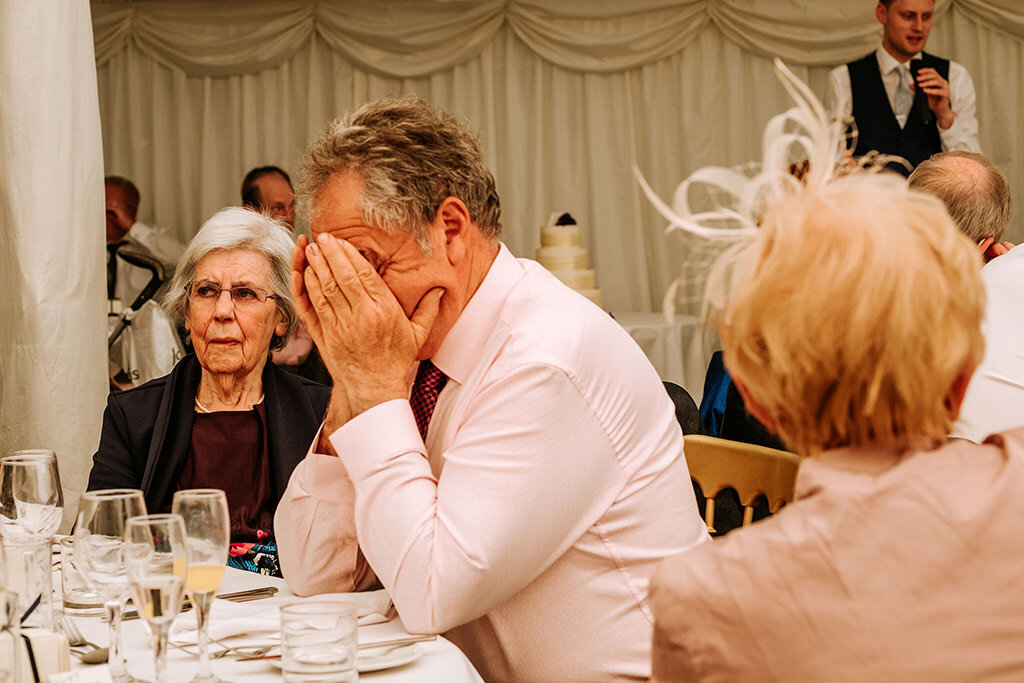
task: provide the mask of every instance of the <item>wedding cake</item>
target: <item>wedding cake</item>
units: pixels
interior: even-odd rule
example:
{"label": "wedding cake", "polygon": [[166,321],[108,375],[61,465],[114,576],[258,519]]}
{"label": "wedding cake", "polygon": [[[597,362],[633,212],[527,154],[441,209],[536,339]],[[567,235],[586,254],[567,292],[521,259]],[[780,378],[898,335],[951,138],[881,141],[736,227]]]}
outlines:
{"label": "wedding cake", "polygon": [[546,225],[541,227],[541,247],[536,250],[536,260],[566,285],[583,295],[597,305],[602,306],[601,294],[596,283],[595,271],[589,267],[588,252],[583,246],[579,227],[569,213],[552,213]]}

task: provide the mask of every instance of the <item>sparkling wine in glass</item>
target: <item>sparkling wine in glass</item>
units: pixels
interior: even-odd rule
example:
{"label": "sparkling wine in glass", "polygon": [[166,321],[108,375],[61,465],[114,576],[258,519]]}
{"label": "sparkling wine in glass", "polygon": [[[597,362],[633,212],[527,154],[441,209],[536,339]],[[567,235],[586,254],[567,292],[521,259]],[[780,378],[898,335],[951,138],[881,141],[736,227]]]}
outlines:
{"label": "sparkling wine in glass", "polygon": [[128,519],[147,514],[142,491],[130,489],[109,489],[86,492],[82,495],[76,524],[74,548],[76,557],[88,584],[103,599],[109,630],[109,670],[112,680],[118,683],[125,683],[135,680],[128,674],[121,649],[121,618],[129,592],[125,553],[125,533]]}
{"label": "sparkling wine in glass", "polygon": [[175,514],[156,514],[130,518],[125,527],[125,556],[129,583],[133,600],[140,617],[147,622],[153,639],[155,672],[154,683],[167,683],[166,651],[171,624],[180,611],[187,573],[185,531],[182,516]]}
{"label": "sparkling wine in glass", "polygon": [[50,542],[60,523],[63,511],[63,500],[56,455],[52,450],[22,450],[0,459],[0,534],[5,542],[11,585],[17,585],[19,594],[18,611],[24,617],[24,625],[52,628],[53,613],[50,562]]}
{"label": "sparkling wine in glass", "polygon": [[229,511],[224,491],[217,489],[192,489],[176,491],[173,497],[172,512],[181,515],[185,525],[188,565],[186,589],[195,608],[198,629],[199,667],[192,683],[214,683],[220,680],[213,673],[210,666],[208,652],[208,617],[213,598],[221,583],[227,559],[230,538]]}

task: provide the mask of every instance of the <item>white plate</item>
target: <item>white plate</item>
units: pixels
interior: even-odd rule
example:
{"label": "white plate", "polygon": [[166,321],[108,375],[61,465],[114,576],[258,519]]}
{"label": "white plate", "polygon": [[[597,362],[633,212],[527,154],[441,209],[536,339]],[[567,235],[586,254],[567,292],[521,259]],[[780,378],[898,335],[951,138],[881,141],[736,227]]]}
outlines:
{"label": "white plate", "polygon": [[424,653],[422,649],[416,642],[408,645],[393,648],[386,645],[361,649],[358,654],[358,669],[360,673],[365,673],[393,668],[415,661]]}
{"label": "white plate", "polygon": [[[366,673],[394,668],[414,661],[424,654],[422,649],[417,643],[393,648],[384,644],[379,647],[365,648],[359,651],[357,668],[360,673]],[[283,665],[281,658],[272,658],[267,660],[275,667],[280,669]],[[375,657],[375,652],[381,653]]]}

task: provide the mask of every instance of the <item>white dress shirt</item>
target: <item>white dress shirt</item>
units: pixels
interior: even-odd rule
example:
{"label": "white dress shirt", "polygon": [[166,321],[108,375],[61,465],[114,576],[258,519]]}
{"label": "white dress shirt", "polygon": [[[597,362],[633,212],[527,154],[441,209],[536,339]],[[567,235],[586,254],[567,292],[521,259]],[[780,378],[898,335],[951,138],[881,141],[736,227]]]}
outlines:
{"label": "white dress shirt", "polygon": [[284,576],[296,594],[352,590],[356,540],[393,600],[405,626],[412,632],[443,633],[460,646],[487,681],[603,681],[647,678],[650,672],[651,615],[646,604],[648,582],[658,561],[709,539],[696,505],[672,403],[654,369],[634,341],[610,316],[564,285],[535,262],[515,259],[503,245],[486,277],[431,360],[450,378],[440,395],[424,444],[407,400],[387,401],[352,419],[329,437],[341,458],[310,454],[294,471],[274,524]]}
{"label": "white dress shirt", "polygon": [[[950,60],[948,79],[950,87],[950,106],[954,113],[954,121],[948,130],[937,126],[943,151],[962,151],[981,152],[975,108],[976,100],[973,82],[965,67]],[[843,65],[833,69],[829,75],[825,103],[826,110],[832,120],[850,118],[853,110],[851,81],[847,66]],[[900,63],[881,46],[875,52],[882,80],[890,105],[893,105],[895,93],[900,81],[898,70]],[[906,124],[907,114],[896,116],[901,128]],[[920,58],[920,53],[913,58]]]}
{"label": "white dress shirt", "polygon": [[983,329],[986,345],[984,358],[971,379],[953,435],[980,443],[987,435],[1024,425],[1024,298],[1020,295],[1024,286],[1024,244],[984,265],[981,272],[986,294],[986,311]]}

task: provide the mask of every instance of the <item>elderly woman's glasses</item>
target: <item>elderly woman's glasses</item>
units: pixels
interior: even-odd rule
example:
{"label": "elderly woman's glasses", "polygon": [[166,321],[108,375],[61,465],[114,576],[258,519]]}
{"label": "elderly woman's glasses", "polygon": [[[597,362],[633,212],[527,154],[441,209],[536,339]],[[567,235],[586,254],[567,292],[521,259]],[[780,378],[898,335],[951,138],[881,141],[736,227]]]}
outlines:
{"label": "elderly woman's glasses", "polygon": [[261,289],[247,286],[236,286],[229,289],[210,282],[192,282],[185,288],[187,293],[194,302],[204,305],[212,305],[217,302],[224,291],[230,292],[230,298],[235,305],[248,305],[265,303],[269,299],[274,299],[278,297]]}

